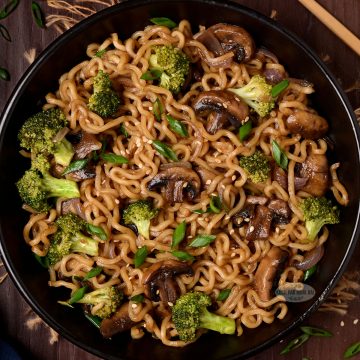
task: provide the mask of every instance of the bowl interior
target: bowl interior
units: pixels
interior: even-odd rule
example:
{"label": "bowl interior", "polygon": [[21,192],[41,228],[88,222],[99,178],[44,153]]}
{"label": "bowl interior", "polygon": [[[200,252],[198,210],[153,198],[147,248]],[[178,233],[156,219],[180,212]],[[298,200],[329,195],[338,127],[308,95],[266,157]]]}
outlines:
{"label": "bowl interior", "polygon": [[[0,142],[0,220],[2,253],[8,269],[21,292],[33,307],[53,328],[78,345],[102,357],[112,359],[186,359],[197,355],[209,359],[229,359],[252,354],[284,335],[284,331],[295,325],[317,306],[339,277],[355,245],[357,234],[359,187],[359,152],[357,128],[343,94],[331,75],[308,49],[286,31],[282,30],[272,21],[239,5],[209,1],[135,1],[127,2],[101,12],[81,23],[61,37],[42,54],[21,80],[5,109],[0,127],[1,135]],[[19,155],[17,131],[27,117],[38,110],[47,92],[56,90],[59,77],[73,66],[86,58],[86,46],[92,42],[99,42],[113,32],[118,32],[120,39],[125,39],[133,33],[149,24],[149,17],[166,16],[174,20],[189,19],[195,32],[199,24],[207,26],[220,22],[237,24],[246,28],[253,36],[257,44],[272,50],[293,77],[304,78],[315,84],[316,93],[311,96],[314,106],[319,113],[330,121],[331,128],[330,137],[334,140],[335,149],[331,160],[341,162],[340,178],[349,191],[351,201],[348,207],[342,211],[342,222],[333,228],[319,272],[310,284],[316,289],[316,296],[310,301],[289,306],[289,311],[285,319],[245,332],[241,337],[206,334],[195,343],[181,349],[166,347],[149,336],[134,341],[126,334],[117,336],[111,341],[102,339],[98,331],[79,312],[57,305],[57,300],[65,298],[67,293],[60,290],[47,288],[48,273],[37,264],[22,237],[22,228],[26,221],[27,214],[20,210],[21,204],[14,184],[22,174],[28,162]]]}

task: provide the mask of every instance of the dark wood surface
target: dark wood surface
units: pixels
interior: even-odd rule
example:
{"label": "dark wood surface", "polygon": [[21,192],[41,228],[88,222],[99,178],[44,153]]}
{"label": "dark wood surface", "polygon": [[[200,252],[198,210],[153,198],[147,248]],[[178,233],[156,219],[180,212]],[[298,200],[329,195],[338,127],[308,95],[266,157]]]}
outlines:
{"label": "dark wood surface", "polygon": [[[360,58],[354,53],[295,0],[238,0],[237,2],[255,9],[268,16],[275,10],[277,21],[304,39],[325,61],[345,89],[352,87],[357,80],[360,84]],[[40,325],[31,331],[25,325],[26,320],[32,317],[28,307],[10,279],[8,277],[0,287],[0,302],[1,336],[14,344],[24,359],[46,360],[50,359],[67,360],[77,359],[94,360],[99,358],[85,352],[59,336],[58,342],[53,345],[49,345],[49,331],[44,325]],[[272,360],[285,358],[292,360],[301,360],[304,356],[314,360],[324,359],[329,360],[341,360],[344,349],[353,342],[360,341],[360,324],[357,320],[360,315],[360,300],[356,299],[351,303],[349,311],[346,316],[335,315],[331,313],[316,312],[308,321],[309,325],[325,327],[334,333],[334,337],[329,339],[313,338],[301,348],[285,357],[278,354],[288,340],[297,335],[297,331],[292,332],[282,343],[277,344],[252,359],[259,360]],[[23,53],[31,48],[36,48],[38,53],[59,36],[53,27],[42,31],[32,21],[30,11],[30,0],[22,0],[16,11],[8,18],[0,22],[8,28],[13,40],[10,44],[0,37],[0,66],[8,69],[11,75],[11,82],[0,81],[0,113],[3,109],[5,104],[16,84],[28,66],[28,62],[24,58]],[[323,0],[318,1],[360,38],[360,0]],[[360,107],[360,90],[353,90],[347,94],[354,109]],[[360,248],[358,247],[349,266],[349,270],[360,270],[359,260]],[[48,9],[44,0],[39,2],[47,14],[54,13],[53,9]],[[0,0],[0,7],[4,5],[9,0]],[[97,8],[102,6],[92,5]]]}

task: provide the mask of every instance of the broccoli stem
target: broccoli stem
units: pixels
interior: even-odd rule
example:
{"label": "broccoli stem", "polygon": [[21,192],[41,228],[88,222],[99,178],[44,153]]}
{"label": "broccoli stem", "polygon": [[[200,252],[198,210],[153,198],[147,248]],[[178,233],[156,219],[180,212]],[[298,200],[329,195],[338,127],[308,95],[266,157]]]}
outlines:
{"label": "broccoli stem", "polygon": [[78,188],[77,183],[71,180],[62,179],[58,179],[47,174],[43,174],[43,186],[48,193],[48,197],[59,197],[72,198],[76,198],[80,197],[80,193]]}
{"label": "broccoli stem", "polygon": [[150,220],[148,219],[145,220],[137,221],[136,224],[139,235],[140,233],[144,238],[149,239],[150,235],[149,232],[150,224]]}
{"label": "broccoli stem", "polygon": [[74,154],[74,151],[72,145],[68,140],[64,138],[63,140],[56,144],[54,154],[55,162],[63,166],[67,166],[69,165]]}
{"label": "broccoli stem", "polygon": [[235,320],[233,319],[218,315],[210,312],[205,308],[204,310],[203,308],[200,318],[200,327],[218,332],[222,334],[234,334],[236,329],[236,327]]}
{"label": "broccoli stem", "polygon": [[73,240],[71,247],[72,252],[77,252],[84,253],[91,256],[97,256],[98,254],[98,242],[95,240],[80,233],[78,233],[73,237],[72,241]]}

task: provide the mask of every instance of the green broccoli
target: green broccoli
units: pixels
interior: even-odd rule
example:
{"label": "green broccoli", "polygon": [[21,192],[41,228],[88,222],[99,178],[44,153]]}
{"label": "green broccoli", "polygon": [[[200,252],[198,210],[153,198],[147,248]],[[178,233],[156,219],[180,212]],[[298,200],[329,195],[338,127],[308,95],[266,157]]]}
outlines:
{"label": "green broccoli", "polygon": [[90,110],[103,117],[108,117],[114,114],[118,109],[120,105],[120,101],[119,97],[116,92],[112,88],[112,84],[109,76],[110,75],[103,71],[101,69],[94,78],[93,89],[93,94],[90,96],[88,106]]}
{"label": "green broccoli", "polygon": [[249,83],[244,86],[240,88],[232,88],[226,89],[234,93],[242,99],[246,103],[252,108],[262,117],[266,116],[273,108],[275,104],[273,97],[271,95],[272,86],[266,83],[265,78],[259,75],[255,75],[250,79]]}
{"label": "green broccoli", "polygon": [[44,212],[51,209],[47,199],[54,197],[62,197],[67,199],[80,197],[80,193],[76,182],[69,180],[56,178],[50,175],[49,171],[50,169],[50,165],[46,156],[44,155],[39,155],[32,161],[32,165],[30,169],[26,171],[22,178],[16,183],[21,199],[36,211],[40,212]]}
{"label": "green broccoli", "polygon": [[91,256],[98,256],[99,241],[87,236],[82,232],[86,232],[87,223],[81,218],[71,212],[59,217],[55,222],[57,226],[57,231],[55,232],[51,241],[47,256],[51,266],[61,260],[62,257],[74,252],[84,253]]}
{"label": "green broccoli", "polygon": [[308,240],[313,241],[323,226],[327,224],[336,224],[340,222],[339,216],[340,212],[338,208],[332,204],[332,202],[324,197],[308,197],[303,200],[300,205],[304,215],[305,222],[305,226],[307,230],[308,234]]}
{"label": "green broccoli", "polygon": [[178,93],[185,82],[187,76],[190,70],[190,63],[188,57],[178,48],[171,46],[162,45],[154,47],[154,51],[155,53],[150,56],[149,62],[149,66],[150,70],[157,70],[161,71],[159,86],[169,90],[174,93]]}
{"label": "green broccoli", "polygon": [[104,305],[97,310],[93,315],[97,316],[103,319],[108,318],[115,312],[120,305],[123,299],[123,294],[117,287],[113,286],[107,286],[109,287],[100,288],[84,295],[78,302],[79,303],[96,306],[97,305],[102,304]]}
{"label": "green broccoli", "polygon": [[151,202],[147,200],[140,200],[133,203],[129,204],[127,208],[123,212],[123,220],[125,225],[129,225],[131,224],[136,225],[138,232],[147,239],[149,239],[150,220],[157,216],[158,212],[158,209],[153,208]]}
{"label": "green broccoli", "polygon": [[234,334],[236,329],[235,320],[230,318],[211,313],[207,309],[211,304],[211,298],[206,294],[198,292],[189,292],[180,297],[172,308],[172,319],[181,340],[188,342],[195,340],[197,329],[202,328],[212,330],[224,334]]}
{"label": "green broccoli", "polygon": [[55,162],[63,166],[67,166],[69,165],[74,154],[73,148],[70,142],[65,138],[58,142],[54,142],[54,139],[57,133],[68,125],[68,122],[61,110],[57,108],[52,108],[36,114],[27,119],[19,131],[18,137],[21,146],[35,154],[35,155],[40,154],[53,155],[55,158]]}
{"label": "green broccoli", "polygon": [[252,155],[248,156],[244,156],[239,159],[239,165],[244,168],[248,175],[251,180],[255,183],[264,182],[269,176],[270,170],[270,166],[268,158],[260,151],[256,150]]}

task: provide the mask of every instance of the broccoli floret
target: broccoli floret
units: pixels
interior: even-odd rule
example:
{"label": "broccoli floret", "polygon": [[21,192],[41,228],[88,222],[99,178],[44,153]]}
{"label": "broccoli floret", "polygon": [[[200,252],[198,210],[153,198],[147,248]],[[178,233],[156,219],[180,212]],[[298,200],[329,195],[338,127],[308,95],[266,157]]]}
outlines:
{"label": "broccoli floret", "polygon": [[74,154],[73,148],[70,142],[65,138],[58,142],[54,142],[54,138],[59,131],[67,126],[68,122],[61,110],[57,108],[52,108],[38,113],[27,119],[19,131],[18,137],[21,146],[35,154],[44,154],[48,155],[50,154],[54,156],[57,163],[63,166],[67,166],[69,165]]}
{"label": "broccoli floret", "polygon": [[270,169],[271,171],[269,161],[265,155],[261,151],[257,150],[252,155],[248,156],[244,156],[239,159],[239,165],[244,168],[248,175],[251,180],[255,183],[263,182],[269,177]]}
{"label": "broccoli floret", "polygon": [[151,202],[147,200],[140,200],[133,203],[129,204],[127,208],[123,212],[123,218],[124,224],[128,225],[132,224],[136,226],[139,233],[147,239],[149,239],[150,220],[157,216],[158,212],[158,209],[153,208]]}
{"label": "broccoli floret", "polygon": [[93,315],[97,316],[103,319],[111,316],[117,309],[120,305],[123,299],[123,293],[119,289],[114,286],[110,286],[108,287],[100,288],[84,295],[78,302],[79,303],[96,306],[97,305],[102,304],[104,305],[97,310]]}
{"label": "broccoli floret", "polygon": [[74,252],[84,253],[91,256],[98,256],[98,250],[99,242],[96,240],[83,234],[86,230],[87,223],[82,219],[71,212],[59,217],[55,222],[57,226],[57,230],[53,236],[47,255],[51,266],[61,260],[62,257]]}
{"label": "broccoli floret", "polygon": [[211,305],[211,299],[208,295],[198,292],[190,292],[181,296],[176,302],[172,309],[172,319],[181,340],[188,342],[195,340],[197,329],[202,328],[212,330],[224,334],[235,334],[235,320],[230,318],[214,314],[208,311],[207,307]]}
{"label": "broccoli floret", "polygon": [[80,193],[76,182],[69,180],[56,178],[50,175],[49,171],[50,169],[50,165],[46,156],[44,155],[38,155],[33,161],[30,169],[26,171],[22,178],[16,183],[21,199],[36,211],[43,212],[49,210],[50,206],[48,202],[48,199],[53,197],[74,198],[80,197]]}
{"label": "broccoli floret", "polygon": [[100,70],[94,78],[93,89],[93,94],[90,96],[88,106],[90,110],[94,112],[103,117],[108,117],[114,114],[118,110],[120,103],[119,97],[116,92],[112,90],[112,86],[109,74],[101,70]]}
{"label": "broccoli floret", "polygon": [[300,206],[303,212],[305,221],[305,226],[307,230],[308,234],[308,240],[313,241],[323,226],[327,224],[336,224],[340,222],[339,218],[340,212],[338,208],[332,204],[332,202],[324,197],[308,197],[302,201]]}
{"label": "broccoli floret", "polygon": [[153,48],[155,53],[151,55],[149,60],[150,70],[157,70],[161,71],[159,86],[169,90],[174,93],[178,93],[185,81],[190,69],[190,63],[188,57],[178,48],[171,46],[160,45]]}
{"label": "broccoli floret", "polygon": [[234,88],[226,89],[234,93],[242,99],[246,103],[252,108],[262,117],[266,116],[273,108],[275,104],[273,97],[271,95],[272,86],[266,83],[265,78],[259,75],[255,75],[250,79],[249,83],[244,86],[240,88]]}

